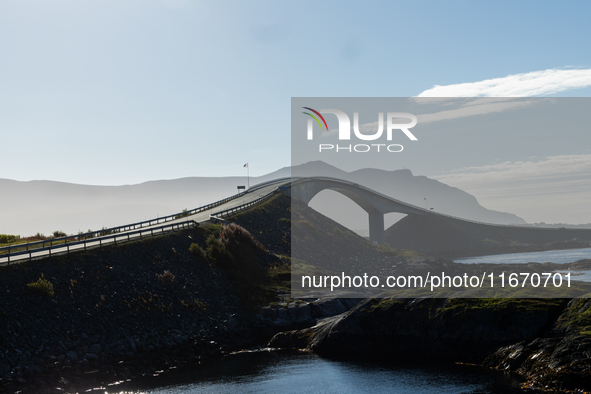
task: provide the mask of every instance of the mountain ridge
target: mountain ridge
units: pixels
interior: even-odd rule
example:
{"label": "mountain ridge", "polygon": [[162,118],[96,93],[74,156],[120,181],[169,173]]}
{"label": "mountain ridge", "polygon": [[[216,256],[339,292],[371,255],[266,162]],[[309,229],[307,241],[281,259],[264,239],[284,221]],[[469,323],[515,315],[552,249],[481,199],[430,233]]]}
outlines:
{"label": "mountain ridge", "polygon": [[[164,216],[211,203],[237,193],[237,185],[253,185],[274,179],[295,176],[328,176],[340,178],[354,182],[413,205],[421,206],[423,195],[428,195],[427,202],[432,203],[437,211],[469,219],[501,224],[524,223],[523,219],[511,214],[497,213],[480,206],[474,196],[424,176],[414,176],[410,170],[391,170],[363,169],[350,172],[344,171],[324,162],[311,162],[297,166],[282,168],[259,177],[237,177],[187,177],[175,179],[146,181],[138,184],[113,186],[87,185],[45,180],[21,181],[0,178],[0,233],[15,234],[23,236],[60,230],[69,233],[116,226]],[[367,214],[351,201],[336,192],[326,191],[321,193],[312,200],[310,206],[349,228],[356,230],[367,228]],[[396,214],[388,214],[386,220],[387,228],[396,220]]]}

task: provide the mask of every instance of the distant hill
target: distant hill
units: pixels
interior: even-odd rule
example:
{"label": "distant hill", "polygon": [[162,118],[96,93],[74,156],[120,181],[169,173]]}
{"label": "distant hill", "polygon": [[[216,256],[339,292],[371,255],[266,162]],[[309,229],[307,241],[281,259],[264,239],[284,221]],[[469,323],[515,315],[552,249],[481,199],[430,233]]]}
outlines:
{"label": "distant hill", "polygon": [[[186,208],[191,209],[236,194],[238,185],[247,185],[246,177],[191,177],[182,179],[152,181],[134,185],[112,186],[93,186],[50,181],[34,181],[24,182],[4,179],[0,179],[0,232],[25,236],[39,232],[47,234],[58,229],[70,234],[80,231],[93,230],[146,220],[179,212]],[[340,178],[358,183],[403,201],[424,207],[425,202],[439,212],[480,221],[505,224],[526,222],[514,215],[489,210],[479,205],[476,199],[467,193],[423,176],[413,176],[410,170],[387,171],[372,169],[365,169],[349,173],[325,163],[317,161],[291,168],[287,167],[263,176],[249,178],[250,185],[274,179],[292,176],[326,176]],[[319,194],[311,203],[311,207],[351,229],[356,230],[367,228],[367,215],[351,201],[335,192],[326,191]],[[402,215],[389,214],[386,221],[386,228],[398,220]],[[346,209],[335,209],[339,205]]]}
{"label": "distant hill", "polygon": [[195,208],[237,193],[237,185],[246,185],[246,177],[208,178],[191,177],[172,180],[152,181],[134,185],[114,186],[93,186],[50,181],[37,181],[23,182],[0,179],[0,233],[31,235],[39,232],[47,234],[55,230],[60,230],[70,234],[91,229],[95,230],[105,227],[111,227],[145,220],[177,213],[186,208]]}

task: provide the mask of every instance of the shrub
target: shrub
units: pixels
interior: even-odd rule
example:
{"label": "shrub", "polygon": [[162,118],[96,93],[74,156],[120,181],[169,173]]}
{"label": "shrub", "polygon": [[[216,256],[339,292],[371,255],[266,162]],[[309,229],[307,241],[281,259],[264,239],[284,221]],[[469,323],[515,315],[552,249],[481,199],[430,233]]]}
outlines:
{"label": "shrub", "polygon": [[64,232],[57,230],[53,232],[52,235],[55,238],[64,237],[68,235]]}
{"label": "shrub", "polygon": [[161,282],[164,283],[170,283],[174,282],[175,278],[175,277],[169,270],[165,270],[163,274],[156,274],[157,279]]}
{"label": "shrub", "polygon": [[212,234],[206,239],[207,247],[207,254],[214,263],[226,269],[243,271],[249,269],[245,267],[252,269],[260,269],[261,267],[257,256],[259,252],[264,252],[265,248],[244,228],[234,223],[224,226],[218,234]]}
{"label": "shrub", "polygon": [[229,279],[234,283],[235,289],[247,309],[254,309],[269,302],[269,297],[275,297],[275,293],[268,290],[270,279],[265,261],[267,261],[264,248],[247,230],[236,224],[232,223],[223,227],[218,236],[212,235],[207,239],[207,253],[214,263],[224,270]]}
{"label": "shrub", "polygon": [[222,231],[220,235],[220,240],[227,248],[231,253],[236,250],[240,250],[245,246],[257,249],[264,251],[265,249],[260,242],[255,239],[247,230],[240,226],[234,223],[229,224],[231,225],[224,226]]}
{"label": "shrub", "polygon": [[202,259],[205,259],[207,254],[205,250],[197,244],[195,243],[193,243],[190,245],[189,252]]}
{"label": "shrub", "polygon": [[99,231],[98,236],[105,236],[110,235],[114,233],[114,231],[110,230],[105,227],[101,227],[103,228]]}
{"label": "shrub", "polygon": [[16,235],[0,234],[0,244],[7,244],[15,242],[19,240],[20,238],[20,236]]}
{"label": "shrub", "polygon": [[54,291],[53,284],[48,280],[44,278],[43,274],[41,274],[41,277],[35,282],[30,283],[26,285],[29,290],[35,293],[51,298],[54,296]]}
{"label": "shrub", "polygon": [[226,249],[225,245],[221,242],[220,238],[212,234],[208,237],[206,241],[207,245],[207,254],[212,261],[217,264],[224,266],[229,264],[232,257]]}
{"label": "shrub", "polygon": [[207,252],[210,259],[217,265],[224,269],[231,279],[240,282],[244,284],[248,283],[253,284],[259,282],[262,278],[266,276],[262,261],[260,259],[265,249],[247,230],[236,224],[233,223],[222,228],[219,236],[211,235],[207,240]]}
{"label": "shrub", "polygon": [[188,213],[186,208],[181,211],[183,212],[179,214],[174,216],[174,219],[179,219],[190,216],[189,215],[189,213]]}

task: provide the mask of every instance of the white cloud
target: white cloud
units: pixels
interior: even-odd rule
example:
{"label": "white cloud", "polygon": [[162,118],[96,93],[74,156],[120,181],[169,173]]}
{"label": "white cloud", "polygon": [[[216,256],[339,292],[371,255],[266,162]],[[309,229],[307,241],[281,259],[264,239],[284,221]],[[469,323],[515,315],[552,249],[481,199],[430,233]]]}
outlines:
{"label": "white cloud", "polygon": [[[527,161],[507,162],[482,166],[466,167],[455,170],[449,174],[438,178],[440,180],[444,179],[451,181],[466,181],[473,182],[477,179],[484,182],[497,181],[517,181],[521,182],[525,179],[530,180],[547,180],[551,178],[566,178],[591,179],[591,155],[566,155],[552,156],[543,160],[535,161]],[[591,188],[591,181],[589,185]]]}
{"label": "white cloud", "polygon": [[543,99],[524,100],[520,99],[516,100],[512,99],[474,99],[462,103],[463,106],[459,108],[426,114],[421,114],[417,115],[418,122],[422,124],[444,120],[455,119],[501,112],[511,110],[515,110],[541,104]]}
{"label": "white cloud", "polygon": [[[449,107],[454,106],[454,108],[436,112],[420,114],[414,111],[418,121],[418,125],[423,125],[428,123],[469,117],[522,109],[539,105],[546,104],[557,99],[554,98],[531,98],[527,99],[521,98],[480,98],[454,99],[448,98],[441,100],[427,98],[421,99],[413,98],[412,101],[422,105],[435,104],[441,107]],[[378,120],[360,125],[360,131],[364,133],[375,133],[378,128]],[[333,128],[330,133],[324,132],[321,136],[326,136],[336,134],[338,130]]]}
{"label": "white cloud", "polygon": [[549,70],[536,71],[480,81],[443,86],[437,85],[420,93],[417,97],[521,97],[542,96],[560,92],[567,90],[591,86],[591,69],[547,69]]}

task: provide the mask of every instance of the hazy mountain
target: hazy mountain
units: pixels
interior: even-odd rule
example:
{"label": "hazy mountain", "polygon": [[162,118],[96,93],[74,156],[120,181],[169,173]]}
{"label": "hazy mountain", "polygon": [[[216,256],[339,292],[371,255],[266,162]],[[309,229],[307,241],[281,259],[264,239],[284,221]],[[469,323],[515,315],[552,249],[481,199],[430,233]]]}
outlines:
{"label": "hazy mountain", "polygon": [[69,233],[122,225],[177,213],[186,208],[195,208],[237,193],[237,185],[246,185],[246,177],[206,178],[191,177],[172,180],[152,181],[134,185],[114,186],[92,186],[49,181],[37,181],[23,182],[0,179],[0,233],[31,235],[39,232],[47,234],[55,230],[60,230]]}
{"label": "hazy mountain", "polygon": [[[435,211],[463,218],[490,223],[501,224],[524,224],[525,220],[513,214],[490,210],[481,206],[475,197],[457,188],[446,185],[438,181],[422,176],[414,176],[409,169],[388,171],[376,169],[363,169],[348,173],[320,161],[315,161],[294,167],[291,172],[296,176],[326,176],[340,178],[363,185],[369,188],[402,201],[424,208],[431,208]],[[318,194],[310,203],[311,207],[349,228],[363,234],[368,226],[367,214],[353,202],[337,192],[325,191]],[[405,215],[393,213],[386,215],[385,226],[387,228]]]}
{"label": "hazy mountain", "polygon": [[[238,185],[247,185],[247,177],[225,177],[219,178],[191,177],[179,179],[152,181],[134,185],[114,186],[92,186],[50,181],[36,181],[22,182],[0,178],[0,233],[30,235],[40,232],[47,234],[55,230],[71,233],[131,223],[180,212],[184,208],[191,209],[236,194]],[[312,162],[292,168],[287,167],[260,177],[250,177],[250,186],[268,180],[292,176],[327,176],[350,180],[414,205],[425,207],[425,196],[429,208],[433,207],[437,211],[461,217],[492,223],[524,223],[523,219],[511,214],[492,211],[480,206],[475,198],[469,194],[423,176],[413,176],[410,170],[387,171],[372,169],[365,169],[349,173],[322,162]],[[334,191],[324,191],[312,200],[311,207],[354,230],[367,229],[367,214],[352,202]],[[387,227],[402,216],[389,213],[386,222]]]}

